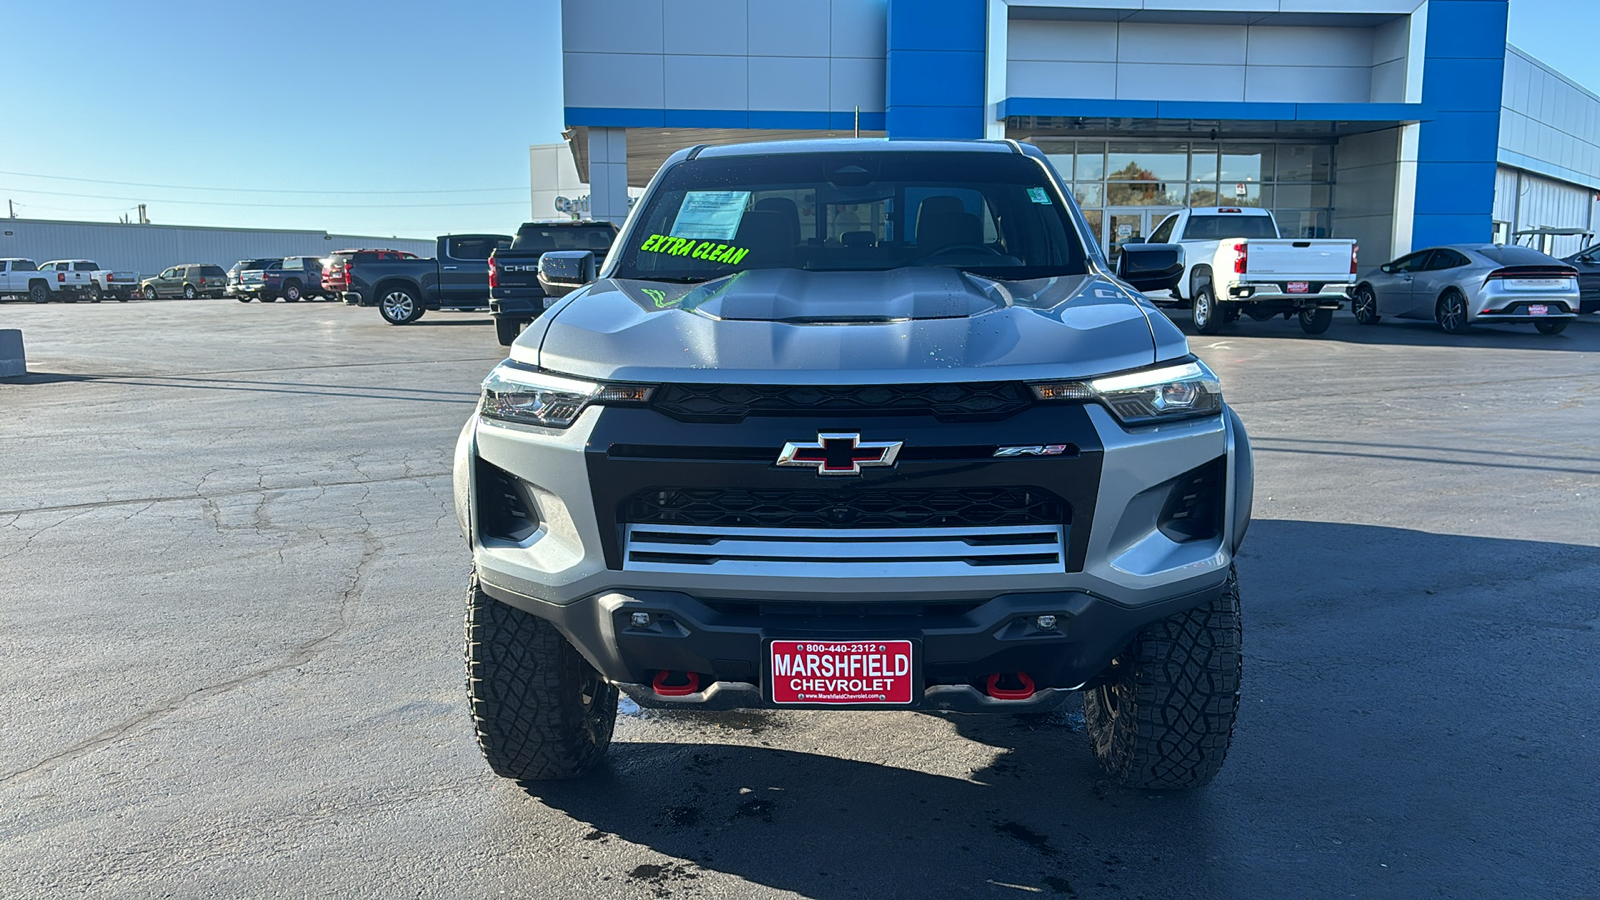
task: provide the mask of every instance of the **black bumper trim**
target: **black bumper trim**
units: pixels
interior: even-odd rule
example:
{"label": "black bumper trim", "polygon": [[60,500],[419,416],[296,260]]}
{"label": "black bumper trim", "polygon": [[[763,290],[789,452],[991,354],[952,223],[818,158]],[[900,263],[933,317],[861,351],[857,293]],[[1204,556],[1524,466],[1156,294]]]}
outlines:
{"label": "black bumper trim", "polygon": [[[624,685],[647,685],[657,670],[698,672],[720,682],[762,685],[766,641],[775,638],[839,640],[908,638],[918,643],[924,695],[908,708],[972,712],[1015,711],[1026,704],[987,705],[963,702],[959,692],[936,692],[937,686],[974,684],[991,673],[1027,672],[1040,688],[1071,689],[1094,681],[1143,626],[1215,600],[1224,584],[1134,608],[1084,591],[1000,594],[958,615],[921,615],[921,605],[885,604],[872,615],[860,615],[858,609],[837,614],[773,615],[741,610],[722,612],[685,593],[669,591],[608,591],[561,606],[524,596],[483,580],[483,590],[496,599],[552,622],[608,680]],[[724,702],[737,702],[741,708],[769,705],[764,691],[737,691],[730,683]],[[1032,621],[1039,615],[1056,615],[1058,626],[1041,632]],[[650,612],[650,625],[637,627],[631,623],[633,612]],[[691,697],[679,704],[697,706]]]}

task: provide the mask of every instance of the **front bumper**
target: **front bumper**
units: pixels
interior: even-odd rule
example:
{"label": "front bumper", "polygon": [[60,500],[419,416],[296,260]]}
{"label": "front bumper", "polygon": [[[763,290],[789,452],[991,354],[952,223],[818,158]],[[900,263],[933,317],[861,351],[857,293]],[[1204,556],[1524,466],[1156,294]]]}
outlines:
{"label": "front bumper", "polygon": [[[872,615],[826,612],[824,603],[795,608],[711,601],[678,592],[641,590],[590,595],[570,604],[547,604],[484,582],[488,595],[553,622],[607,679],[620,685],[643,704],[666,707],[743,708],[773,705],[765,664],[768,642],[775,639],[838,641],[911,640],[915,648],[913,702],[883,708],[941,709],[962,712],[1041,711],[1055,705],[1067,693],[1095,680],[1140,628],[1171,615],[1216,600],[1223,584],[1133,608],[1082,591],[1006,594],[967,604],[882,606]],[[994,700],[980,689],[988,675],[1026,671],[1040,690],[1026,700]],[[701,690],[684,696],[663,697],[648,686],[657,671],[694,672],[705,678]],[[1058,625],[1045,631],[1034,624],[1039,615],[1055,615]],[[649,613],[649,624],[633,625],[635,613]]]}
{"label": "front bumper", "polygon": [[[983,711],[991,701],[973,688],[973,679],[990,674],[1026,670],[1044,688],[1069,689],[1094,678],[1140,626],[1211,599],[1224,583],[1249,521],[1252,468],[1247,434],[1230,409],[1220,417],[1128,430],[1094,405],[1033,409],[1001,421],[970,425],[937,424],[929,418],[751,417],[738,424],[683,423],[650,409],[590,408],[567,430],[525,428],[473,418],[462,431],[455,457],[456,512],[487,594],[556,624],[598,670],[620,685],[646,685],[653,670],[696,671],[724,686],[670,703],[751,705],[764,644],[771,637],[913,639],[924,648],[923,707]],[[727,528],[710,544],[729,548],[729,558],[707,561],[698,544],[710,527],[651,524],[657,545],[640,543],[630,500],[658,489],[759,491],[835,491],[840,498],[889,489],[944,490],[953,485],[986,489],[1023,484],[1060,498],[1070,513],[1057,529],[1059,557],[1042,563],[993,565],[982,557],[985,540],[1004,542],[1003,528],[974,526],[972,561],[867,558],[883,555],[929,553],[913,533],[961,529],[905,528],[905,543],[878,554],[883,528]],[[782,441],[838,429],[871,431],[871,439],[903,439],[906,449],[895,466],[840,480],[772,464]],[[1202,468],[1217,475],[1217,530],[1195,539],[1176,539],[1159,525],[1176,487]],[[497,533],[495,470],[515,479],[538,516],[537,528],[510,536]],[[994,444],[1075,443],[1078,455],[993,458]],[[1016,634],[1013,629],[1039,615],[1055,615],[1063,626],[1053,635]],[[634,611],[651,612],[654,631],[632,628]],[[679,547],[659,545],[676,530]]]}

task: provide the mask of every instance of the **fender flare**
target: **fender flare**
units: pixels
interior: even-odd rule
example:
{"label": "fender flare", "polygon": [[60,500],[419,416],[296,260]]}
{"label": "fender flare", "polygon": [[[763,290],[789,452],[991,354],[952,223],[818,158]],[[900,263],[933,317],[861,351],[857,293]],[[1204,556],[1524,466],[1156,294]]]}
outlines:
{"label": "fender flare", "polygon": [[1254,475],[1253,454],[1247,430],[1241,420],[1231,406],[1225,406],[1226,421],[1231,440],[1233,463],[1231,537],[1231,551],[1236,554],[1242,544],[1252,519]]}

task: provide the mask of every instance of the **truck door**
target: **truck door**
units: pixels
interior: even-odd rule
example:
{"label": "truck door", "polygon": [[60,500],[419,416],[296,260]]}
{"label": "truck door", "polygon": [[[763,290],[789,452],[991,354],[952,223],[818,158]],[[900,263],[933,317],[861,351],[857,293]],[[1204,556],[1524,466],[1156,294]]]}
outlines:
{"label": "truck door", "polygon": [[509,236],[482,235],[448,236],[438,259],[439,273],[439,293],[441,305],[447,307],[486,307],[488,303],[488,260],[490,253],[498,247],[509,247],[511,240]]}

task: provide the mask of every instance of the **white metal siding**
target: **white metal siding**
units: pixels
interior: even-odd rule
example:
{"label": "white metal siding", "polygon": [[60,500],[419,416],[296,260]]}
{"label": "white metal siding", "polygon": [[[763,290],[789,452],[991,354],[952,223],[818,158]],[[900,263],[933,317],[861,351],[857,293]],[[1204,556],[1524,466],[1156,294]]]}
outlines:
{"label": "white metal siding", "polygon": [[1396,28],[1262,25],[1169,22],[1091,21],[1014,18],[1008,22],[1006,94],[1017,97],[1288,102],[1359,102],[1404,100],[1405,81],[1404,47],[1395,40]]}
{"label": "white metal siding", "polygon": [[[1512,223],[1512,231],[1544,227],[1593,229],[1595,225],[1595,190],[1502,166],[1497,172],[1494,220]],[[1582,249],[1584,239],[1575,236],[1554,238],[1551,251],[1555,256],[1564,256]]]}
{"label": "white metal siding", "polygon": [[225,268],[243,258],[287,256],[324,256],[336,250],[355,247],[392,248],[432,256],[436,241],[349,235],[334,235],[313,231],[252,230],[154,225],[131,225],[0,218],[0,257],[19,257],[42,261],[49,259],[92,259],[107,269],[139,271],[142,275],[153,275],[170,266],[188,263],[215,264]]}
{"label": "white metal siding", "polygon": [[1508,46],[1502,94],[1502,110],[1499,143],[1501,163],[1573,183],[1600,189],[1600,98],[1515,47]]}

